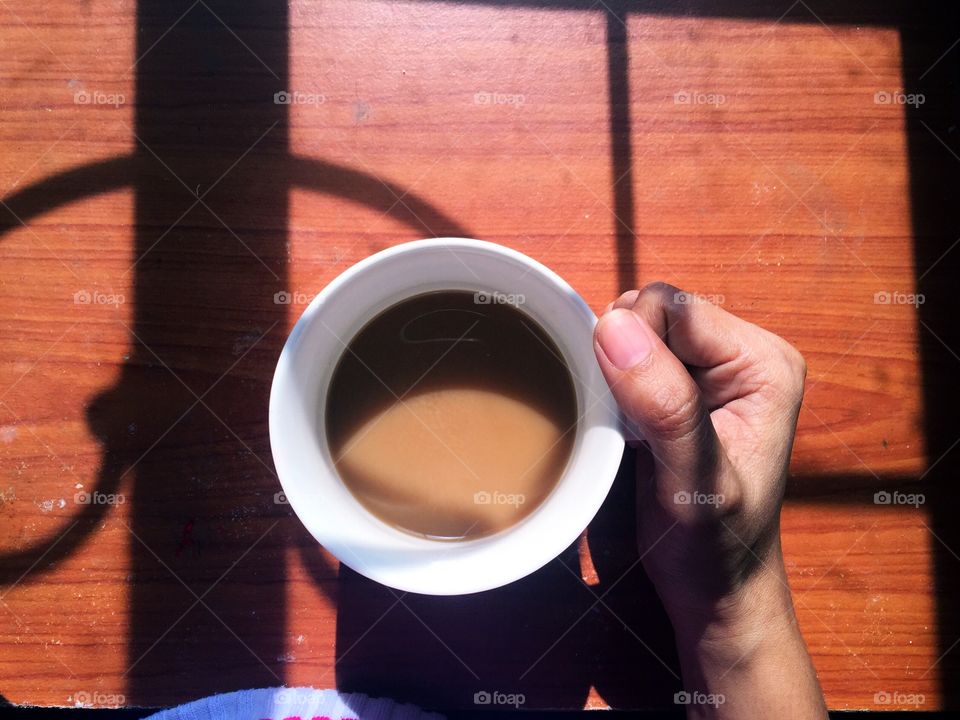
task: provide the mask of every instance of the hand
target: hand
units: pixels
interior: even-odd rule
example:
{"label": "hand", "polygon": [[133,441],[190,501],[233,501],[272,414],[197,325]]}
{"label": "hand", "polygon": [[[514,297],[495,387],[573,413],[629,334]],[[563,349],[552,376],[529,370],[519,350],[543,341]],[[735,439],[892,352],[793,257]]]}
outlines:
{"label": "hand", "polygon": [[[812,712],[798,715],[794,704],[787,716],[824,717],[822,699],[795,621],[779,539],[779,514],[805,378],[805,362],[797,350],[777,336],[666,284],[656,284],[623,295],[602,314],[595,332],[595,349],[600,366],[622,411],[650,450],[638,460],[638,543],[644,567],[656,587],[676,630],[687,689],[727,687],[735,678],[754,683],[750,662],[762,658],[764,664],[786,661],[790,672],[810,679],[803,697]],[[778,716],[771,708],[785,695],[757,698],[757,716]],[[712,717],[739,717],[736,707],[725,704],[725,715],[718,707]],[[726,664],[743,665],[734,673]]]}

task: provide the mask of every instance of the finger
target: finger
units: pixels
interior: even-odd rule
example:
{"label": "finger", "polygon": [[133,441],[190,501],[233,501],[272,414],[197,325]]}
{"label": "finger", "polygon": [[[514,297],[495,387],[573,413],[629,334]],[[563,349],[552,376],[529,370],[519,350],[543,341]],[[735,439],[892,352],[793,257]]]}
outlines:
{"label": "finger", "polygon": [[640,292],[641,291],[635,289],[623,293],[618,299],[611,303],[605,308],[604,313],[616,308],[632,308]]}
{"label": "finger", "polygon": [[[707,409],[714,409],[761,390],[771,391],[789,406],[801,398],[805,366],[802,357],[791,345],[774,334],[738,317],[711,303],[668,284],[654,283],[637,292],[630,307],[664,340],[671,350],[688,368],[701,389]],[[620,300],[628,300],[625,294]]]}
{"label": "finger", "polygon": [[667,472],[664,478],[673,489],[687,489],[709,483],[716,476],[723,453],[698,387],[682,363],[663,342],[654,330],[633,311],[617,307],[599,319],[595,333],[595,349],[599,364],[615,398],[627,418],[635,423],[648,443],[659,467]]}

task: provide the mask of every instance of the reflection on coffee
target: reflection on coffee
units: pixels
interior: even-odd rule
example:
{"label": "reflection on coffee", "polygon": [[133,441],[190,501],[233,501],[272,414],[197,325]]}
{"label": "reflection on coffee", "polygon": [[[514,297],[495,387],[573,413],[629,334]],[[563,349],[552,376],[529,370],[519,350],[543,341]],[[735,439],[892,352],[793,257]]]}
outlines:
{"label": "reflection on coffee", "polygon": [[577,406],[574,383],[558,348],[537,323],[504,296],[480,295],[460,290],[425,293],[400,302],[375,317],[348,343],[333,373],[324,408],[328,443],[339,474],[348,489],[375,516],[401,530],[437,539],[471,539],[502,531],[531,513],[552,491],[569,461],[576,432]]}

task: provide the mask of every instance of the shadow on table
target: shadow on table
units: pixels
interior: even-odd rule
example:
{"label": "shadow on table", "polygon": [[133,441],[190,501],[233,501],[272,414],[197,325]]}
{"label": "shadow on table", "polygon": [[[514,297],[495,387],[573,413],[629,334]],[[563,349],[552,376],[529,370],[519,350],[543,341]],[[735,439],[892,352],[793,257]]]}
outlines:
{"label": "shadow on table", "polygon": [[[287,87],[289,45],[287,7],[265,0],[241,4],[210,0],[208,9],[183,1],[140,0],[138,15],[136,153],[68,173],[5,199],[25,222],[53,207],[118,187],[133,187],[136,197],[135,292],[130,354],[118,385],[92,403],[88,418],[104,447],[98,490],[111,494],[129,477],[132,561],[129,700],[154,705],[174,694],[184,697],[283,681],[285,546],[313,547],[284,505],[277,505],[264,421],[272,369],[284,337],[285,306],[276,306],[273,294],[288,288],[287,255],[289,192],[294,183],[346,196],[383,211],[395,198],[373,179],[345,168],[289,157],[286,106],[272,103],[273,94]],[[342,688],[384,694],[430,706],[471,707],[474,692],[523,692],[529,707],[581,708],[592,686],[613,706],[668,706],[679,683],[669,624],[632,551],[632,456],[627,455],[611,496],[590,528],[590,548],[599,581],[590,587],[581,582],[578,551],[573,547],[536,574],[500,590],[455,599],[396,594],[345,569],[340,573],[337,636],[338,683]],[[907,111],[917,282],[928,301],[920,310],[927,448],[931,461],[944,456],[923,482],[938,543],[934,546],[943,677],[957,677],[956,571],[958,538],[955,493],[946,485],[957,473],[957,355],[960,339],[953,285],[960,255],[947,252],[958,236],[956,151],[956,146],[957,50],[926,71],[958,35],[956,8],[938,7],[926,15],[907,2],[845,2],[821,10],[823,21],[899,27],[903,46],[905,92],[925,92],[927,104]],[[783,2],[614,2],[607,11],[610,123],[614,152],[611,182],[625,175],[616,190],[620,287],[632,287],[635,264],[627,36],[622,24],[630,12],[778,19]],[[8,585],[41,559],[32,581],[76,551],[105,518],[107,506],[87,505],[59,544],[46,537],[29,549],[0,557],[0,580]],[[414,197],[407,199],[438,233],[470,234]],[[309,556],[308,564],[322,589],[337,581],[336,570]],[[499,3],[587,9],[589,2],[517,2]],[[816,22],[796,4],[783,22]],[[397,205],[396,216],[423,235],[421,223]],[[942,686],[946,704],[957,706],[957,683]],[[244,36],[245,48],[223,23]]]}
{"label": "shadow on table", "polygon": [[433,708],[483,708],[485,694],[523,695],[523,708],[582,709],[592,685],[615,707],[662,707],[673,703],[673,693],[679,689],[679,672],[668,621],[656,594],[637,561],[635,548],[634,486],[632,453],[628,452],[608,499],[590,527],[589,547],[598,580],[590,586],[581,580],[581,564],[576,544],[536,573],[502,588],[467,596],[435,597],[392,591],[342,566],[337,633],[337,685],[341,690],[371,692]]}
{"label": "shadow on table", "polygon": [[960,273],[960,206],[957,201],[957,190],[960,186],[960,86],[960,49],[955,45],[960,34],[960,5],[947,3],[929,7],[912,4],[900,27],[903,58],[904,94],[924,94],[925,104],[906,107],[916,288],[926,299],[919,309],[918,333],[923,376],[924,426],[928,467],[918,489],[927,495],[927,506],[934,537],[929,544],[933,552],[938,618],[939,651],[937,664],[923,672],[936,672],[940,679],[945,708],[960,709],[960,539],[960,505],[956,482],[960,472],[960,388],[957,377],[960,372],[960,295],[956,281]]}
{"label": "shadow on table", "polygon": [[[632,538],[629,469],[622,467],[615,491],[590,529],[591,548],[601,583],[589,589],[581,584],[575,547],[535,575],[500,590],[452,600],[395,594],[345,569],[341,573],[341,599],[337,638],[338,682],[344,688],[382,693],[437,707],[464,707],[472,704],[471,691],[525,692],[528,707],[581,707],[592,684],[614,708],[668,705],[678,681],[668,622],[641,568],[636,567],[614,588],[609,587],[627,567]],[[960,326],[954,322],[960,302],[953,287],[960,260],[960,251],[949,253],[960,235],[955,194],[960,181],[957,122],[958,50],[932,67],[942,51],[952,47],[960,30],[956,6],[920,10],[913,2],[840,2],[815,10],[824,22],[899,28],[903,51],[904,93],[927,93],[926,105],[906,108],[917,288],[928,300],[919,310],[926,440],[931,466],[924,478],[867,476],[840,483],[815,478],[811,495],[825,503],[868,503],[878,488],[920,489],[928,495],[937,583],[938,635],[942,657],[937,670],[944,679],[960,675],[960,652],[950,655],[960,634],[956,601],[960,543],[955,492],[944,486],[959,473],[958,418]],[[616,185],[617,241],[621,291],[633,287],[635,222],[630,134],[627,32],[623,22],[631,12],[690,16],[752,18],[788,22],[820,22],[802,2],[784,11],[783,3],[730,0],[652,0],[648,2],[607,2],[606,12],[613,180]],[[586,9],[592,5],[577,1],[471,0],[470,4]],[[958,706],[958,683],[942,682],[940,690],[946,707]],[[593,602],[608,589],[607,608]],[[798,477],[792,490],[808,484]]]}
{"label": "shadow on table", "polygon": [[[136,705],[153,705],[251,686],[284,683],[287,546],[314,543],[276,495],[279,488],[269,455],[266,421],[269,387],[291,308],[274,300],[277,293],[290,289],[287,272],[289,195],[294,187],[344,197],[405,224],[412,239],[436,231],[463,236],[469,232],[416,195],[351,168],[289,155],[287,105],[275,102],[275,94],[288,88],[288,21],[286,4],[257,0],[247,3],[139,0],[137,21],[135,144],[134,154],[83,166],[42,181],[7,197],[3,232],[27,223],[49,210],[113,190],[131,188],[135,199],[130,344],[117,385],[93,400],[86,410],[90,426],[104,446],[96,486],[84,490],[104,496],[123,492],[129,504],[130,608],[126,699]],[[0,557],[0,583],[37,582],[76,552],[107,519],[111,505],[85,504],[56,532]],[[338,571],[316,561],[312,566],[323,590],[332,594]]]}

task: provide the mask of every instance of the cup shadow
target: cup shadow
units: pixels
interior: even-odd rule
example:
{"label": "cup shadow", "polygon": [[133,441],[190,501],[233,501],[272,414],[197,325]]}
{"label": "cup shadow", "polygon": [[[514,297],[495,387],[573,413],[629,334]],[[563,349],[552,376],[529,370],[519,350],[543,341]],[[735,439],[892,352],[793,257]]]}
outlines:
{"label": "cup shadow", "polygon": [[[681,684],[670,626],[654,590],[643,571],[635,548],[635,484],[632,451],[626,452],[609,497],[588,529],[590,565],[578,543],[568,547],[558,558],[526,578],[491,591],[457,597],[434,597],[396,591],[374,582],[345,567],[341,567],[336,647],[337,687],[345,691],[382,695],[436,709],[476,708],[475,693],[523,694],[525,709],[583,709],[593,688],[613,707],[635,708],[668,706]],[[589,584],[581,578],[587,567]]]}

